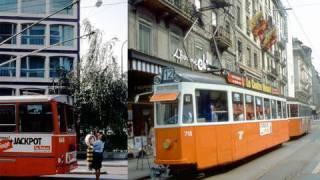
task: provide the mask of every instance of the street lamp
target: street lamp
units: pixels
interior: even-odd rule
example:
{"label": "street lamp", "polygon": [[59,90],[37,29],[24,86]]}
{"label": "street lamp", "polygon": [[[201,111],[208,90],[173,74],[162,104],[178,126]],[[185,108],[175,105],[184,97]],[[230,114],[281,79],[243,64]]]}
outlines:
{"label": "street lamp", "polygon": [[101,0],[97,0],[96,5],[95,3],[96,7],[100,7],[103,3],[103,1]]}

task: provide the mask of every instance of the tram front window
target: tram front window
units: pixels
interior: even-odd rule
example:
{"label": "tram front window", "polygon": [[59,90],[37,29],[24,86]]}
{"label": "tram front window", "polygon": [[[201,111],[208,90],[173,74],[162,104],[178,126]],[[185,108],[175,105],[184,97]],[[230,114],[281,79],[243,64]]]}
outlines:
{"label": "tram front window", "polygon": [[178,101],[176,100],[177,101],[167,102],[157,102],[156,105],[156,110],[157,124],[160,125],[164,125],[177,124],[178,122]]}
{"label": "tram front window", "polygon": [[53,130],[53,121],[51,108],[50,104],[21,104],[19,108],[20,126],[20,131],[23,132],[52,132]]}
{"label": "tram front window", "polygon": [[0,132],[11,132],[15,131],[16,127],[15,118],[15,106],[13,105],[0,105]]}
{"label": "tram front window", "polygon": [[196,98],[197,116],[197,120],[199,123],[208,122],[221,122],[228,121],[228,117],[227,98],[227,92],[223,91],[202,90],[196,90]]}

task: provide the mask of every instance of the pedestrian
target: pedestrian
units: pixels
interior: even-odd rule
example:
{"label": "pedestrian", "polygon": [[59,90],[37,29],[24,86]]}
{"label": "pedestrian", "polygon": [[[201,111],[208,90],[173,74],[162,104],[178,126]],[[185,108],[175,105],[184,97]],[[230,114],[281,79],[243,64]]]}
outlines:
{"label": "pedestrian", "polygon": [[85,138],[85,142],[87,146],[87,156],[88,168],[91,172],[92,168],[93,154],[93,145],[96,139],[94,135],[92,134],[88,134]]}
{"label": "pedestrian", "polygon": [[102,166],[103,156],[104,146],[106,139],[105,135],[101,132],[98,132],[97,135],[98,140],[94,142],[93,147],[93,161],[92,166],[94,170],[95,168],[96,180],[99,180],[100,176],[100,170]]}

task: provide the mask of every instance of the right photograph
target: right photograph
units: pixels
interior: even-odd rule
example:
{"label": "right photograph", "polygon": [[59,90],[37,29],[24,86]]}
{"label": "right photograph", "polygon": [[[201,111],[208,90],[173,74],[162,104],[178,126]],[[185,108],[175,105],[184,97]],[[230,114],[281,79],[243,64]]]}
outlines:
{"label": "right photograph", "polygon": [[318,151],[320,147],[320,124],[319,120],[320,106],[320,78],[319,47],[315,45],[320,43],[318,29],[313,19],[320,17],[317,8],[320,4],[312,0],[300,1],[294,0],[128,0],[128,7],[128,179],[244,179],[248,180],[265,179],[320,179],[320,157]]}

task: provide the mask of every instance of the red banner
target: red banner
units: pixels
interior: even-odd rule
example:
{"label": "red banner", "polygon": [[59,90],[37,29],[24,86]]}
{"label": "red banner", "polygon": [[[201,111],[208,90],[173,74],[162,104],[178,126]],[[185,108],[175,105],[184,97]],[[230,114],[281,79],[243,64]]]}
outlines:
{"label": "red banner", "polygon": [[233,84],[241,86],[244,86],[245,82],[244,84],[244,79],[240,76],[230,73],[228,73],[227,78],[227,82]]}

